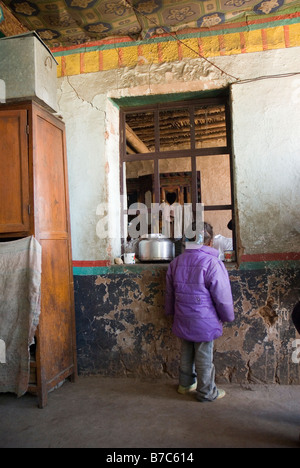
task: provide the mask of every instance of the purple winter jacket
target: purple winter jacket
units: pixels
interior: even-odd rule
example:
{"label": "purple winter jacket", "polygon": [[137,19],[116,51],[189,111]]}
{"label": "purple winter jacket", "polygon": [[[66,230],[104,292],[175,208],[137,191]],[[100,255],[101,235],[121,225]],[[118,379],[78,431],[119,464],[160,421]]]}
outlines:
{"label": "purple winter jacket", "polygon": [[172,331],[177,336],[186,340],[196,342],[205,342],[212,341],[222,335],[223,331],[222,322],[232,322],[234,318],[233,300],[229,278],[226,268],[218,258],[219,253],[216,249],[206,246],[202,246],[197,249],[187,249],[170,263],[166,278],[166,288],[165,309],[167,315],[174,315],[173,327]]}

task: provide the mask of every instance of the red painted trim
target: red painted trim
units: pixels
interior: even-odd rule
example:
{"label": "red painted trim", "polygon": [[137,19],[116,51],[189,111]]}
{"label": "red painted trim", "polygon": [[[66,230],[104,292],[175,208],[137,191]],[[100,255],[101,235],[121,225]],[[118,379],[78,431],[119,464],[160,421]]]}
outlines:
{"label": "red painted trim", "polygon": [[225,55],[225,51],[226,49],[225,44],[224,35],[219,35],[218,38],[219,41],[220,55],[223,56]]}
{"label": "red painted trim", "polygon": [[73,261],[73,267],[100,267],[109,266],[111,265],[111,261],[109,260],[99,260],[95,261]]}
{"label": "red painted trim", "polygon": [[203,53],[203,47],[201,37],[198,37],[197,39],[198,41],[199,53],[202,57]]}
{"label": "red painted trim", "polygon": [[284,28],[284,32],[285,44],[286,48],[289,48],[290,46],[289,28],[289,27],[285,25]]}
{"label": "red painted trim", "polygon": [[103,52],[101,51],[99,51],[99,71],[103,71]]}
{"label": "red painted trim", "polygon": [[[285,252],[283,253],[276,253],[254,254],[242,255],[241,262],[259,262],[282,261],[300,261],[300,252]],[[100,267],[111,266],[111,260],[97,260],[95,261],[73,261],[73,267]]]}
{"label": "red painted trim", "polygon": [[178,57],[179,61],[182,61],[183,60],[183,56],[182,45],[179,41],[177,44],[178,48]]}
{"label": "red painted trim", "polygon": [[61,72],[62,76],[66,76],[66,61],[64,55],[61,60]]}
{"label": "red painted trim", "polygon": [[159,63],[163,63],[163,55],[162,44],[160,43],[157,44],[157,49],[158,59]]}
{"label": "red painted trim", "polygon": [[264,51],[268,50],[268,48],[267,33],[266,29],[262,29],[261,31],[261,35],[262,39],[263,49]]}
{"label": "red painted trim", "polygon": [[242,32],[240,32],[240,39],[241,49],[241,53],[245,53],[247,52],[246,45],[245,34]]}
{"label": "red painted trim", "polygon": [[138,47],[138,63],[139,65],[143,65],[144,63],[144,59],[140,57],[143,57],[143,47],[144,46],[140,45]]}
{"label": "red painted trim", "polygon": [[123,65],[123,49],[118,49],[118,66],[121,68]]}
{"label": "red painted trim", "polygon": [[84,53],[81,53],[80,56],[80,73],[83,74],[85,69]]}
{"label": "red painted trim", "polygon": [[272,253],[258,254],[246,255],[242,255],[241,260],[243,262],[262,262],[267,261],[265,262],[274,261],[281,261],[296,260],[300,260],[300,252],[286,252],[284,253]]}

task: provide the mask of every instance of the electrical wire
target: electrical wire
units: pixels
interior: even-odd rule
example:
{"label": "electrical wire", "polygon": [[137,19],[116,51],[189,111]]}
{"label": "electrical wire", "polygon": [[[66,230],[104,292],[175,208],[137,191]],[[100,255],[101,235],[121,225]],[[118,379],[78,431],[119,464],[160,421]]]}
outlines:
{"label": "electrical wire", "polygon": [[231,84],[243,84],[258,81],[270,79],[285,78],[291,77],[293,76],[300,75],[300,72],[289,72],[291,73],[287,73],[272,75],[259,76],[259,77],[243,79]]}
{"label": "electrical wire", "polygon": [[204,60],[212,66],[220,71],[222,75],[224,74],[231,78],[232,78],[237,81],[240,79],[228,73],[220,67],[215,64],[190,46],[180,39],[178,37],[176,32],[171,32],[167,31],[164,27],[157,24],[156,21],[151,18],[149,18],[142,12],[137,9],[137,8],[130,4],[128,0],[121,0],[121,3],[129,8],[130,8],[138,15],[144,16],[148,21],[152,23],[157,27],[161,29],[168,35],[174,39],[180,44],[187,48]]}
{"label": "electrical wire", "polygon": [[243,79],[238,78],[228,73],[220,67],[205,57],[197,51],[190,46],[184,42],[178,37],[176,32],[172,32],[168,31],[162,26],[157,24],[155,20],[151,18],[148,18],[145,14],[129,3],[129,0],[121,0],[121,3],[128,8],[130,8],[138,15],[144,16],[147,20],[152,23],[157,27],[161,29],[169,36],[174,39],[180,44],[187,48],[204,60],[212,66],[220,71],[222,75],[224,74],[231,78],[235,80],[231,85],[248,83],[258,81],[269,79],[284,78],[293,76],[300,75],[300,72],[293,72],[282,74],[261,76],[259,77]]}

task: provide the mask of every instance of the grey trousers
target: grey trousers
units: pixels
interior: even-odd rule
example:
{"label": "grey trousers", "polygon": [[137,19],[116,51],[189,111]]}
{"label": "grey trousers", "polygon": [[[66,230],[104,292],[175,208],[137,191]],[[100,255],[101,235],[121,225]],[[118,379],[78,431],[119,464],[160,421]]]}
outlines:
{"label": "grey trousers", "polygon": [[214,342],[191,342],[186,340],[182,340],[179,379],[179,384],[185,387],[191,386],[197,381],[197,389],[196,398],[200,401],[212,401],[216,399],[218,395],[218,391],[215,382],[215,367],[213,363],[213,352]]}

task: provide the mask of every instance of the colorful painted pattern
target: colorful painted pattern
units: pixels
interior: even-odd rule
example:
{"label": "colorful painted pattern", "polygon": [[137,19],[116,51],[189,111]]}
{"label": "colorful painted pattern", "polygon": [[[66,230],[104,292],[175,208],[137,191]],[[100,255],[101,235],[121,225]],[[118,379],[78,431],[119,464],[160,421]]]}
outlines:
{"label": "colorful painted pattern", "polygon": [[187,58],[196,58],[200,55],[206,57],[222,56],[255,52],[300,46],[300,12],[295,14],[276,17],[267,22],[262,19],[245,23],[235,23],[225,30],[221,26],[212,28],[209,32],[201,33],[190,33],[179,36],[180,42],[168,35],[152,38],[151,42],[147,41],[131,42],[125,39],[117,41],[113,40],[100,41],[87,45],[83,48],[79,46],[68,48],[60,48],[53,51],[58,63],[58,76],[68,76],[142,65],[163,63],[181,60]]}
{"label": "colorful painted pattern", "polygon": [[27,29],[21,25],[19,21],[12,15],[8,8],[4,5],[2,1],[0,1],[0,37],[7,36],[12,36],[20,34],[27,32]]}
{"label": "colorful painted pattern", "polygon": [[150,37],[154,34],[162,33],[166,31],[173,32],[180,30],[184,27],[203,28],[207,29],[225,23],[230,23],[243,18],[247,15],[268,15],[273,14],[279,10],[289,7],[298,2],[279,0],[208,0],[196,1],[180,0],[175,2],[172,0],[142,0],[132,3],[136,4],[136,10],[141,16],[140,20],[142,25],[142,29],[145,37]]}
{"label": "colorful painted pattern", "polygon": [[232,23],[243,20],[252,20],[261,17],[269,17],[278,13],[282,14],[293,13],[299,9],[299,0],[180,0],[176,1],[172,0],[63,0],[3,0],[4,4],[8,6],[21,23],[30,30],[35,30],[49,47],[65,47],[89,42],[109,37],[121,37],[128,36],[135,39],[145,39],[168,32],[182,32],[183,28],[196,28],[205,31],[213,27]]}

